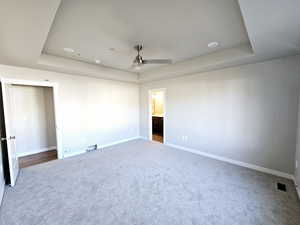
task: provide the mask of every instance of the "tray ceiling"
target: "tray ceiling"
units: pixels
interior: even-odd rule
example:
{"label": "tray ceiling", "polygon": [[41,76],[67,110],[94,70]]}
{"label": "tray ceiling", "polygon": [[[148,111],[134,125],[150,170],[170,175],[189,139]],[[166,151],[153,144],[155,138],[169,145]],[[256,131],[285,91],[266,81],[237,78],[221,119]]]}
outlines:
{"label": "tray ceiling", "polygon": [[[213,1],[209,0],[166,0],[162,1],[156,0],[130,0],[126,1],[110,0],[92,0],[88,1],[76,0],[62,0],[44,47],[43,53],[77,60],[94,64],[96,59],[101,60],[101,65],[123,70],[136,72],[131,66],[136,53],[132,46],[139,43],[144,44],[143,58],[170,58],[176,63],[216,51],[234,47],[249,42],[246,30],[244,26],[238,3],[236,0]],[[220,45],[216,48],[208,48],[208,44],[215,41]],[[142,71],[150,69],[157,66],[144,65]],[[65,52],[64,48],[73,48],[75,53]]]}

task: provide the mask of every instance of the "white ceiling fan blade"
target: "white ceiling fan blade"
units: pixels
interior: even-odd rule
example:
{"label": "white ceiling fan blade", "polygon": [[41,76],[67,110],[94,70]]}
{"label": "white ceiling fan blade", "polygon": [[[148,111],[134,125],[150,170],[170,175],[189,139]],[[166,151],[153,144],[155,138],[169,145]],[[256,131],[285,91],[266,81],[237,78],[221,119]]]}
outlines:
{"label": "white ceiling fan blade", "polygon": [[143,64],[171,64],[172,62],[172,60],[170,59],[150,59],[148,60],[143,60]]}

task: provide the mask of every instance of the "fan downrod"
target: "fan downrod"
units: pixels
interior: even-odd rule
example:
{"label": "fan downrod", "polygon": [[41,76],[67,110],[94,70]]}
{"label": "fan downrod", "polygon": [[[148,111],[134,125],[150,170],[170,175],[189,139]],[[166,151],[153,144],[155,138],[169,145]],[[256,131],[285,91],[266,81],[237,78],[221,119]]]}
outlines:
{"label": "fan downrod", "polygon": [[134,49],[138,51],[139,53],[143,48],[143,46],[139,44],[139,45],[134,46]]}

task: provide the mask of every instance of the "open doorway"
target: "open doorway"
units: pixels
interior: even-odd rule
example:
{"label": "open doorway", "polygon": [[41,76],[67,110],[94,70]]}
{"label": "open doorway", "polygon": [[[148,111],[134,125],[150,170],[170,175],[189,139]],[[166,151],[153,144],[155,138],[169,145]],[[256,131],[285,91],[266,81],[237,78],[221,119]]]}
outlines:
{"label": "open doorway", "polygon": [[4,115],[4,130],[6,131],[1,133],[1,140],[2,144],[6,144],[7,165],[8,177],[6,178],[11,186],[15,185],[19,173],[19,169],[56,159],[63,158],[61,143],[61,136],[59,128],[57,112],[57,99],[58,84],[45,81],[28,81],[1,78],[2,99],[2,103]]}
{"label": "open doorway", "polygon": [[150,140],[156,141],[164,144],[165,136],[165,89],[159,89],[157,90],[152,90],[149,92],[149,96],[150,102],[149,101],[150,111],[151,115],[149,115],[150,119],[150,133]]}
{"label": "open doorway", "polygon": [[57,147],[55,133],[55,118],[54,114],[53,91],[51,87],[46,87],[22,85],[13,85],[11,87],[12,115],[11,115],[14,125],[16,140],[16,152],[18,159],[20,168],[23,168],[57,159]]}

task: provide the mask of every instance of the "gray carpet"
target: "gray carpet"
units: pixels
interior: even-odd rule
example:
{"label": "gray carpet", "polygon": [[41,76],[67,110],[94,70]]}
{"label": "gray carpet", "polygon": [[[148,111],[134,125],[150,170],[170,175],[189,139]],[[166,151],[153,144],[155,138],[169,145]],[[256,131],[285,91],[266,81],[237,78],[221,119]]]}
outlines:
{"label": "gray carpet", "polygon": [[[110,224],[125,225],[287,225],[300,225],[300,203],[297,199],[295,190],[291,181],[221,162],[178,150],[156,143],[138,140],[107,148],[101,152],[94,152],[58,161],[54,161],[23,169],[21,173],[15,188],[7,188],[0,214],[0,224],[5,225],[106,225]],[[274,188],[277,181],[285,182],[288,186],[288,193],[279,192]]]}

